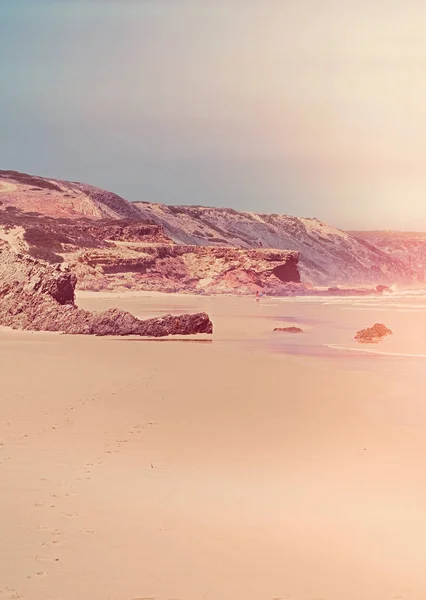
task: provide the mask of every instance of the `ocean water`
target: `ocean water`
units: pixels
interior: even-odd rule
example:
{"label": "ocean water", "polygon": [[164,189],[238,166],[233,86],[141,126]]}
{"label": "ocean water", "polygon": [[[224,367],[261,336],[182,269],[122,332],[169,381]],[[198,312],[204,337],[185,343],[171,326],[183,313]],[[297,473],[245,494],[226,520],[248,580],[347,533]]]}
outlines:
{"label": "ocean water", "polygon": [[[303,328],[303,334],[270,333],[267,341],[273,352],[296,356],[305,362],[314,362],[328,369],[356,371],[360,378],[368,376],[376,382],[376,392],[370,403],[371,413],[382,419],[391,420],[401,425],[426,431],[426,291],[404,292],[375,297],[297,298],[269,299],[275,313],[274,322],[293,323]],[[361,329],[372,326],[376,322],[384,323],[394,333],[376,344],[363,344],[354,340],[355,333]]]}
{"label": "ocean water", "polygon": [[[392,359],[415,359],[426,365],[426,290],[404,292],[372,297],[329,297],[285,298],[270,300],[270,305],[274,305],[275,310],[280,307],[274,321],[299,325],[303,328],[304,334],[280,334],[276,332],[270,341],[275,350],[305,356],[326,356],[330,358],[353,358],[354,353],[368,358],[371,365],[371,358],[377,359],[375,364],[392,365]],[[372,326],[376,322],[383,323],[392,330],[393,334],[375,344],[361,344],[354,340],[355,333],[361,329]],[[387,362],[379,359],[388,358]]]}
{"label": "ocean water", "polygon": [[[309,366],[331,372],[331,383],[335,372],[350,371],[375,382],[375,390],[367,400],[368,409],[375,417],[426,430],[426,290],[411,292],[395,292],[387,295],[370,297],[320,297],[280,298],[264,297],[258,306],[254,297],[154,296],[138,295],[122,297],[79,297],[79,306],[91,310],[103,310],[117,306],[129,311],[143,319],[160,315],[189,313],[204,310],[212,317],[215,334],[206,341],[201,335],[187,338],[167,338],[156,341],[178,345],[184,342],[230,346],[236,353],[248,348],[251,353],[264,352],[293,357]],[[354,333],[376,322],[383,322],[394,333],[377,344],[361,344],[354,340]],[[300,334],[273,332],[274,327],[292,325],[301,326],[304,332]]]}

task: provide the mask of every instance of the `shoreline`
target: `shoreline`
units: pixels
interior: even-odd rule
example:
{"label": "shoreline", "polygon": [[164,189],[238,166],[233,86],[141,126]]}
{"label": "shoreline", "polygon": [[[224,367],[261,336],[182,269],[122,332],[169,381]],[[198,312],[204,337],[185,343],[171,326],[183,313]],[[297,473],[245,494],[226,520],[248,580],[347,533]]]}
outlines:
{"label": "shoreline", "polygon": [[[407,289],[395,291],[391,293],[381,294],[374,293],[362,295],[338,294],[334,295],[330,294],[309,294],[278,296],[274,295],[264,295],[260,301],[280,300],[289,302],[294,301],[300,301],[313,302],[321,300],[341,302],[350,301],[376,300],[379,302],[385,300],[419,296],[426,297],[426,288],[405,288]],[[221,293],[213,294],[182,292],[164,292],[153,290],[137,290],[97,291],[81,290],[77,288],[75,292],[76,298],[88,299],[105,298],[119,298],[156,297],[203,298],[254,298],[256,294],[241,294]]]}
{"label": "shoreline", "polygon": [[[257,306],[252,298],[160,297],[153,301],[147,296],[120,299],[120,308],[131,308],[143,316],[152,311],[193,310],[201,305],[209,308],[217,331],[211,340],[164,339],[154,344],[148,339],[77,336],[13,331],[0,334],[0,360],[3,368],[0,430],[1,510],[5,516],[0,544],[3,596],[28,600],[133,600],[144,598],[191,600],[258,600],[264,598],[372,600],[401,596],[410,600],[423,600],[426,590],[423,558],[425,487],[423,483],[423,457],[426,452],[426,417],[421,394],[408,396],[402,379],[399,387],[385,374],[369,371],[353,358],[348,361],[357,369],[348,371],[346,363],[274,352],[269,340],[284,340],[271,327],[297,317],[315,330],[319,327],[311,310],[329,310],[299,305],[283,310],[283,303]],[[117,298],[80,299],[90,309],[103,308]],[[409,549],[407,559],[401,562],[401,548]]]}

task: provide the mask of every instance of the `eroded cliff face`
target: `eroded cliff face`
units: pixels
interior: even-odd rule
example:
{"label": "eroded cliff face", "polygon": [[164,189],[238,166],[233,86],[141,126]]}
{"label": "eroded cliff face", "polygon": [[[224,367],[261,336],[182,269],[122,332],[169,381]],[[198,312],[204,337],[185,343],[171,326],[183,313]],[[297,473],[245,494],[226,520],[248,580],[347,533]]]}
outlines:
{"label": "eroded cliff face", "polygon": [[421,232],[385,231],[353,231],[351,234],[367,243],[373,245],[404,264],[407,271],[415,274],[416,280],[420,283],[426,282],[426,232]]}
{"label": "eroded cliff face", "polygon": [[248,248],[262,247],[293,250],[299,253],[299,268],[303,282],[318,286],[341,285],[358,285],[402,282],[409,283],[416,279],[416,273],[394,252],[392,257],[384,249],[318,219],[298,217],[281,214],[269,214],[237,211],[227,208],[196,206],[171,206],[144,202],[136,203],[143,218],[154,221],[163,226],[166,234],[179,244],[193,244],[207,246],[224,246]]}
{"label": "eroded cliff face", "polygon": [[76,277],[65,265],[51,265],[25,255],[13,253],[3,244],[0,248],[0,325],[9,326],[15,329],[42,331],[55,331],[71,334],[94,335],[100,336],[111,335],[125,336],[130,335],[157,337],[171,335],[185,335],[203,333],[212,333],[212,324],[208,316],[204,313],[176,316],[171,315],[142,321],[127,312],[117,309],[94,313],[80,309],[75,305],[74,296]]}
{"label": "eroded cliff face", "polygon": [[78,278],[78,288],[95,291],[127,289],[172,292],[251,294],[261,290],[271,294],[284,293],[283,284],[289,282],[300,283],[297,253],[280,250],[223,248],[177,245],[165,235],[162,227],[158,224],[127,220],[106,220],[56,219],[25,214],[18,211],[0,211],[0,238],[9,244],[10,249],[55,263],[67,263]]}
{"label": "eroded cliff face", "polygon": [[70,259],[79,277],[80,289],[101,290],[105,289],[112,290],[122,287],[131,289],[214,294],[226,293],[253,294],[257,291],[262,291],[271,295],[279,295],[285,293],[287,284],[291,282],[297,284],[301,281],[297,267],[298,259],[297,253],[284,251],[263,250],[246,250],[227,248],[206,248],[194,246],[168,245],[155,245],[129,249],[120,248],[120,254],[115,250],[92,250],[80,253]]}

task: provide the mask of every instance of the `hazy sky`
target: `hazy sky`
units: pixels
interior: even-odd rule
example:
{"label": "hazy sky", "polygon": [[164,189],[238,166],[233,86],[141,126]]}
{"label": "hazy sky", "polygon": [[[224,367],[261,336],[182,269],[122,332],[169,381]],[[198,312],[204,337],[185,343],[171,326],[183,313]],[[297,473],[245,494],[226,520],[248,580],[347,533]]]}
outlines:
{"label": "hazy sky", "polygon": [[0,0],[0,168],[21,170],[37,174],[87,182],[112,190],[132,200],[228,206],[238,209],[315,216],[343,227],[426,229],[426,1],[416,0]]}

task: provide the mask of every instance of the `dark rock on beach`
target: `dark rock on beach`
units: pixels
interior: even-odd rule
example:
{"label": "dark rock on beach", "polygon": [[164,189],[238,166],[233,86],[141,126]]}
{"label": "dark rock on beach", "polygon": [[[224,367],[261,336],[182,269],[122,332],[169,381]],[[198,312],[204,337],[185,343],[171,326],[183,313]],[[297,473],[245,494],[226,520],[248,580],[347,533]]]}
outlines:
{"label": "dark rock on beach", "polygon": [[355,339],[362,343],[376,343],[388,335],[392,335],[392,331],[383,324],[379,323],[375,323],[372,327],[361,330],[357,332],[354,339]]}
{"label": "dark rock on beach", "polygon": [[130,335],[160,337],[170,335],[186,335],[203,333],[212,334],[212,324],[207,314],[203,313],[175,316],[169,315],[142,321],[128,312],[116,309],[93,313],[79,308],[75,305],[74,293],[76,282],[76,278],[66,265],[51,265],[22,254],[13,253],[5,249],[0,249],[0,325],[9,326],[15,329],[46,331],[55,331],[71,334],[126,336]]}

